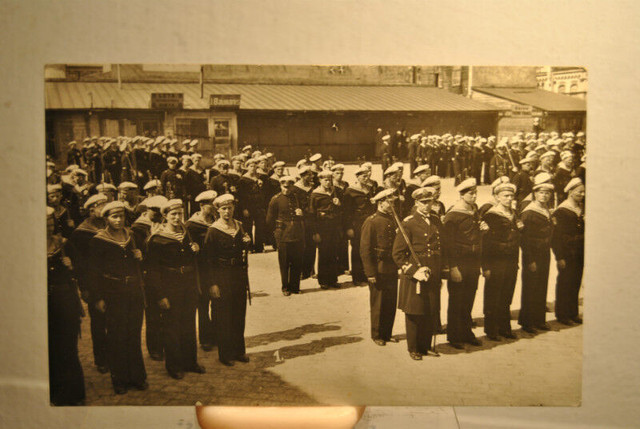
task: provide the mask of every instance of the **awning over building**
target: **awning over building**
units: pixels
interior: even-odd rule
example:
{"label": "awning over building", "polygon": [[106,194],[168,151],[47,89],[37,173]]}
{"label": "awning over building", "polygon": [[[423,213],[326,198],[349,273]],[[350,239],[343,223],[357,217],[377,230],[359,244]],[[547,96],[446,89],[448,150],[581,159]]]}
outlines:
{"label": "awning over building", "polygon": [[586,112],[586,100],[535,88],[499,88],[473,87],[473,90],[479,92],[526,105],[530,105],[541,110],[552,112]]}
{"label": "awning over building", "polygon": [[184,93],[184,109],[200,110],[209,108],[209,94],[241,94],[240,110],[309,111],[460,111],[499,111],[497,107],[477,101],[437,88],[405,86],[352,86],[286,85],[214,84],[204,84],[204,97],[200,98],[200,85],[189,83],[123,83],[120,89],[118,83],[108,82],[45,82],[46,98],[45,103],[46,109],[148,109],[150,105],[150,93]]}

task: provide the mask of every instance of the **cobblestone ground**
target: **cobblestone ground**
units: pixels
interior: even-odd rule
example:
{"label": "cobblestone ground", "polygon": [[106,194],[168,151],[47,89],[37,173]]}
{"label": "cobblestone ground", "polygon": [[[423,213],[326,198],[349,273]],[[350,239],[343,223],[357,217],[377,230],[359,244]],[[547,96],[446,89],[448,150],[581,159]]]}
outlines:
{"label": "cobblestone ground", "polygon": [[[341,276],[342,289],[323,291],[312,278],[301,283],[302,294],[285,297],[281,294],[275,251],[250,256],[250,278],[254,301],[247,311],[246,343],[251,362],[228,368],[218,362],[216,349],[210,352],[198,351],[200,364],[205,366],[207,373],[202,375],[187,373],[184,379],[178,381],[167,377],[163,362],[149,360],[142,332],[145,361],[150,389],[144,392],[132,391],[124,395],[114,395],[108,374],[99,374],[93,365],[88,317],[83,320],[80,356],[85,373],[88,405],[193,405],[197,400],[204,404],[259,405],[367,404],[372,405],[511,405],[518,406],[549,405],[564,406],[579,405],[581,398],[582,346],[582,326],[566,327],[555,322],[553,313],[546,314],[553,331],[532,335],[522,332],[516,322],[520,299],[520,284],[518,280],[512,307],[512,325],[519,339],[497,343],[486,341],[482,329],[482,279],[477,292],[473,315],[478,324],[474,331],[483,342],[483,346],[456,350],[447,345],[444,336],[437,337],[440,357],[427,357],[422,361],[411,360],[406,349],[404,315],[398,310],[393,333],[399,341],[380,348],[369,339],[369,288],[352,286],[349,275]],[[443,187],[443,200],[448,207],[456,198],[452,180],[446,180]],[[551,308],[554,300],[555,272],[552,268],[548,298]],[[442,320],[446,323],[446,282],[442,292]],[[478,203],[488,200],[488,187],[481,187]]]}

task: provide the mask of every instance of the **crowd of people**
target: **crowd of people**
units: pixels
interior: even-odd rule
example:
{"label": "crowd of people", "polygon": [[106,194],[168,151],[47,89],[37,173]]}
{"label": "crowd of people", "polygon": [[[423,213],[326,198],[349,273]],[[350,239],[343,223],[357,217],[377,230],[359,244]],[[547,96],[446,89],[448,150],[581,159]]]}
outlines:
{"label": "crowd of people", "polygon": [[[47,225],[51,401],[57,405],[81,404],[84,400],[83,371],[78,359],[77,339],[85,300],[89,313],[94,362],[99,373],[110,373],[115,394],[148,389],[141,345],[141,329],[145,321],[147,349],[151,359],[164,361],[168,376],[180,380],[186,372],[205,373],[206,369],[198,363],[198,342],[205,353],[217,347],[219,361],[226,366],[249,361],[243,342],[247,298],[251,300],[248,273],[248,254],[265,252],[265,245],[276,249],[283,295],[300,294],[300,281],[314,277],[322,289],[339,288],[338,275],[351,274],[353,284],[370,287],[371,337],[380,347],[391,341],[396,307],[405,313],[409,357],[417,360],[436,351],[431,344],[432,335],[445,332],[440,317],[442,280],[446,280],[449,294],[446,335],[453,348],[482,344],[472,333],[471,313],[480,275],[484,275],[484,329],[490,341],[512,338],[510,308],[522,253],[522,299],[519,323],[527,333],[550,329],[545,319],[551,249],[560,269],[556,283],[556,317],[563,324],[582,323],[578,313],[578,294],[582,275],[584,224],[585,139],[583,133],[547,133],[520,135],[495,143],[495,137],[427,136],[422,133],[409,136],[408,151],[411,179],[403,180],[405,165],[390,148],[382,152],[383,172],[380,183],[373,179],[370,161],[357,166],[353,184],[343,180],[345,166],[316,153],[298,161],[295,168],[247,145],[235,156],[214,155],[212,168],[203,168],[197,141],[157,137],[89,138],[81,146],[70,141],[66,168],[59,171],[54,162],[47,161]],[[454,175],[460,200],[447,210],[439,199],[442,178]],[[490,182],[494,200],[477,207],[477,185]],[[382,136],[381,144],[394,147],[390,136]]]}

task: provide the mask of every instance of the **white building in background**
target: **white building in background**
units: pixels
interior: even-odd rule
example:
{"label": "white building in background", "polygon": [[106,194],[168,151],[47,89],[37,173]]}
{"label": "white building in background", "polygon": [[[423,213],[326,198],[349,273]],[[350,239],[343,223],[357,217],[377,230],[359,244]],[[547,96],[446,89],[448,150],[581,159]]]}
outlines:
{"label": "white building in background", "polygon": [[538,88],[583,99],[587,98],[588,85],[587,72],[585,68],[581,67],[557,67],[545,66],[539,68],[537,72],[537,80]]}

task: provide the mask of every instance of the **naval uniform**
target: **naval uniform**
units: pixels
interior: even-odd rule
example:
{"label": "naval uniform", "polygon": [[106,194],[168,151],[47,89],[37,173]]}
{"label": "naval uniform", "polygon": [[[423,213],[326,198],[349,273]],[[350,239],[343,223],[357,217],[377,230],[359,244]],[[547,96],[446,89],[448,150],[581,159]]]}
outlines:
{"label": "naval uniform", "polygon": [[204,269],[201,268],[206,262],[203,250],[204,244],[204,240],[208,229],[211,225],[204,217],[199,210],[184,224],[189,232],[190,236],[199,246],[201,250],[197,256],[200,277],[201,293],[199,297],[198,310],[198,334],[200,345],[206,348],[215,344],[215,335],[213,315],[211,314],[213,306],[213,302],[208,290],[209,285],[207,280],[204,276]]}
{"label": "naval uniform", "polygon": [[561,203],[567,199],[567,193],[564,192],[564,189],[569,182],[574,176],[574,171],[570,170],[563,161],[557,164],[557,168],[553,178],[553,183],[555,188],[555,192],[557,197],[557,204]]}
{"label": "naval uniform", "polygon": [[430,270],[428,282],[418,282],[413,276],[419,268],[410,251],[404,236],[400,232],[396,235],[393,247],[393,258],[396,264],[403,271],[400,275],[398,306],[405,314],[408,352],[426,355],[430,346],[434,325],[433,306],[431,302],[434,295],[440,292],[441,247],[438,215],[430,214],[426,217],[418,212],[404,219],[402,225],[413,248],[421,266],[426,267]]}
{"label": "naval uniform", "polygon": [[[265,196],[264,183],[261,179],[244,174],[240,179],[239,184],[238,204],[236,209],[240,215],[242,220],[243,228],[253,239],[253,251],[259,253],[263,252],[266,239],[266,206],[264,200]],[[244,216],[243,211],[248,210],[248,216]],[[255,225],[255,235],[251,231]]]}
{"label": "naval uniform", "polygon": [[485,317],[484,330],[488,336],[494,337],[498,335],[511,336],[510,309],[517,279],[519,252],[520,234],[515,213],[508,214],[502,211],[500,206],[496,206],[487,211],[483,219],[488,224],[489,230],[483,239],[482,248],[482,265],[484,270],[490,270],[490,276],[485,280],[484,289],[484,313]]}
{"label": "naval uniform", "polygon": [[476,205],[470,211],[460,202],[453,205],[445,216],[442,230],[444,249],[443,262],[452,269],[457,266],[462,276],[462,282],[453,282],[450,277],[448,281],[449,301],[447,315],[447,338],[449,342],[454,343],[470,342],[476,339],[472,331],[472,321],[471,314],[477,289],[480,270],[482,249],[481,247],[482,237],[480,229],[480,219]]}
{"label": "naval uniform", "polygon": [[585,225],[583,209],[574,206],[572,200],[566,200],[557,207],[552,216],[554,227],[552,239],[552,249],[557,261],[564,260],[566,265],[564,269],[559,269],[556,284],[556,301],[555,312],[558,320],[564,320],[578,318],[578,296],[581,285],[584,263],[584,231]]}
{"label": "naval uniform", "polygon": [[313,233],[310,225],[312,221],[313,215],[309,210],[309,199],[313,188],[311,186],[307,187],[299,180],[294,186],[292,192],[296,196],[302,207],[304,216],[303,218],[305,225],[304,250],[302,266],[301,279],[303,280],[312,276],[314,272],[314,268],[316,256],[316,246],[312,237]]}
{"label": "naval uniform", "polygon": [[220,290],[220,298],[213,298],[214,324],[217,338],[219,359],[224,362],[230,362],[245,355],[244,327],[245,328],[247,292],[249,282],[246,252],[249,244],[244,243],[243,238],[245,233],[240,222],[234,219],[236,226],[235,234],[220,228],[216,221],[209,227],[204,242],[204,250],[207,263],[202,267],[206,269],[207,287],[217,285]]}
{"label": "naval uniform", "polygon": [[185,206],[188,210],[186,216],[190,216],[198,211],[198,205],[195,200],[198,195],[206,190],[205,178],[205,174],[203,170],[198,171],[192,167],[189,167],[184,175],[185,202]]}
{"label": "naval uniform", "polygon": [[53,405],[61,406],[68,405],[79,405],[85,398],[84,376],[78,355],[78,339],[82,314],[82,308],[77,289],[72,279],[72,271],[62,262],[65,255],[65,250],[71,250],[65,239],[58,235],[54,235],[47,256],[48,275],[47,282],[48,312],[48,338],[50,393],[50,400]]}
{"label": "naval uniform", "polygon": [[[522,283],[521,308],[518,321],[521,326],[527,328],[542,327],[545,323],[547,294],[549,275],[551,239],[553,230],[550,212],[546,208],[542,208],[532,201],[522,212],[520,216],[524,226],[521,237],[522,259]],[[529,267],[534,262],[536,266],[534,272]]]}
{"label": "naval uniform", "polygon": [[100,312],[95,306],[98,300],[98,296],[91,279],[91,275],[89,255],[90,249],[90,241],[99,230],[104,229],[106,225],[105,220],[101,217],[93,218],[89,217],[76,228],[71,235],[70,242],[74,249],[71,253],[76,276],[83,298],[87,303],[90,319],[90,325],[94,362],[97,367],[108,367],[107,354],[106,323],[105,313]]}
{"label": "naval uniform", "polygon": [[395,222],[391,214],[376,211],[364,221],[361,233],[359,250],[366,278],[375,278],[375,283],[369,282],[371,321],[371,336],[373,340],[379,340],[390,341],[395,317],[397,300],[397,268],[392,257],[392,252],[396,231]]}
{"label": "naval uniform", "polygon": [[114,388],[125,388],[129,386],[142,386],[146,380],[146,373],[141,348],[141,333],[144,303],[141,279],[133,253],[135,246],[131,232],[126,228],[127,239],[123,242],[116,241],[106,230],[98,231],[90,241],[90,266],[92,281],[95,287],[96,301],[104,300],[106,305],[107,349],[108,363]]}
{"label": "naval uniform", "polygon": [[351,269],[352,281],[355,283],[363,283],[367,281],[367,277],[365,273],[363,264],[360,253],[361,230],[366,219],[375,212],[375,205],[371,202],[372,192],[372,188],[366,189],[357,184],[346,189],[343,200],[344,208],[344,217],[345,231],[353,230],[353,238],[350,239],[351,243]]}
{"label": "naval uniform", "polygon": [[329,192],[321,187],[317,187],[311,194],[309,198],[309,211],[312,216],[310,224],[310,228],[313,234],[319,234],[321,241],[317,243],[318,251],[318,283],[323,287],[338,287],[338,256],[342,222],[342,208],[338,197],[335,191]]}
{"label": "naval uniform", "polygon": [[187,234],[172,233],[165,227],[158,230],[149,237],[147,245],[147,273],[148,287],[154,290],[153,294],[158,301],[167,298],[169,302],[169,309],[161,309],[162,332],[165,355],[165,367],[169,373],[174,373],[194,371],[198,367],[195,316],[198,299],[195,259],[197,255],[193,251]]}
{"label": "naval uniform", "polygon": [[269,204],[266,221],[270,228],[273,229],[278,255],[282,286],[282,290],[298,294],[300,290],[300,281],[304,252],[304,239],[305,235],[303,219],[303,214],[299,216],[295,214],[296,209],[303,209],[294,192],[290,192],[286,195],[280,192],[272,198]]}

